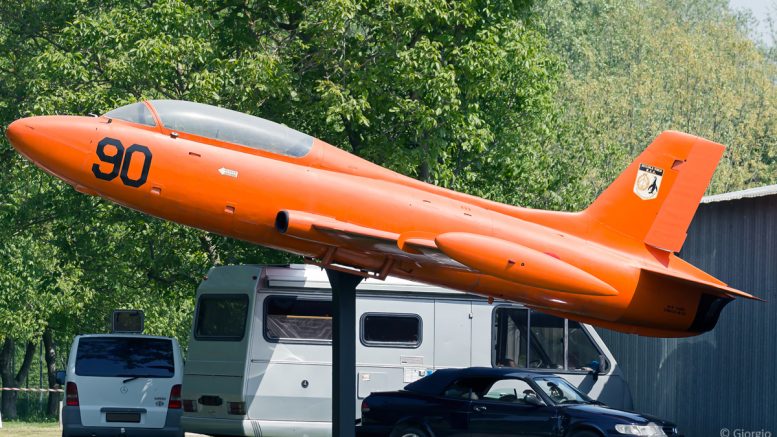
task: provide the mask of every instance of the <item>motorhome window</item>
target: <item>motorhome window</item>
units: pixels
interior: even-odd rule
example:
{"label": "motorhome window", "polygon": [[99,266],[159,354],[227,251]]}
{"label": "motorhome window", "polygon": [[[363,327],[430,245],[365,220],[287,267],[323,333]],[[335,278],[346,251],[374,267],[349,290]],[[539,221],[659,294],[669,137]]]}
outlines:
{"label": "motorhome window", "polygon": [[291,157],[301,157],[307,154],[312,147],[313,141],[312,137],[280,124],[254,116],[214,106],[191,102],[172,100],[153,100],[149,101],[155,109],[163,125],[171,130],[190,134],[231,143]]}
{"label": "motorhome window", "polygon": [[[585,371],[594,370],[600,359],[600,352],[595,345],[580,323],[570,320],[568,322],[568,352],[567,361],[568,369],[573,370]],[[608,370],[609,364],[605,359],[604,366],[604,371]]]}
{"label": "motorhome window", "polygon": [[532,312],[531,316],[530,333],[530,343],[531,347],[529,363],[529,368],[554,369],[564,369],[564,319],[536,312]]}
{"label": "motorhome window", "polygon": [[504,307],[497,307],[495,311],[494,322],[494,350],[495,356],[494,365],[500,367],[528,367],[527,358],[528,316],[528,310],[524,308]]}
{"label": "motorhome window", "polygon": [[416,347],[420,346],[422,339],[422,323],[420,317],[414,314],[398,314],[372,313],[363,315],[361,319],[361,338],[362,342],[365,346],[382,347]]}
{"label": "motorhome window", "polygon": [[196,319],[194,337],[199,340],[226,341],[241,341],[244,335],[248,311],[248,297],[244,295],[221,295],[214,294],[200,296],[196,312]]}
{"label": "motorhome window", "polygon": [[265,301],[264,334],[267,341],[280,342],[330,342],[332,338],[332,304],[331,300],[301,298],[294,296],[270,296]]}
{"label": "motorhome window", "polygon": [[[494,315],[493,336],[494,366],[577,371],[586,372],[594,369],[600,359],[601,352],[580,323],[571,320],[567,321],[567,334],[565,335],[565,319],[534,312],[529,313],[527,309],[504,306],[495,308]],[[609,369],[609,363],[605,359],[603,368],[605,372]],[[565,337],[568,344],[565,357]]]}
{"label": "motorhome window", "polygon": [[110,377],[131,377],[170,378],[174,376],[175,368],[172,341],[168,339],[133,337],[111,336],[107,337],[83,337],[79,340],[75,363],[75,374],[81,376]]}
{"label": "motorhome window", "polygon": [[154,127],[156,123],[151,112],[143,102],[128,105],[115,109],[104,114],[105,117],[131,122]]}

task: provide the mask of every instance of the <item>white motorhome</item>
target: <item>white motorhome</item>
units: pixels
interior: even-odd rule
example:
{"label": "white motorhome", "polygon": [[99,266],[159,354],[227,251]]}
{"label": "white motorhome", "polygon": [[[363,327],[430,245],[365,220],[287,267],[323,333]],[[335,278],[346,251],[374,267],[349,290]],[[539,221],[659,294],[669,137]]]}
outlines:
{"label": "white motorhome", "polygon": [[[331,436],[331,324],[333,312],[330,287],[325,272],[315,266],[242,266],[213,267],[197,290],[197,303],[184,372],[182,396],[184,408],[182,424],[186,431],[205,434],[259,436]],[[614,407],[632,408],[631,394],[614,357],[591,326],[535,312],[513,302],[489,301],[483,297],[389,277],[384,281],[367,279],[358,286],[356,299],[357,321],[356,355],[357,397],[361,400],[374,391],[396,390],[437,369],[477,366],[512,366],[560,374],[594,398]]]}

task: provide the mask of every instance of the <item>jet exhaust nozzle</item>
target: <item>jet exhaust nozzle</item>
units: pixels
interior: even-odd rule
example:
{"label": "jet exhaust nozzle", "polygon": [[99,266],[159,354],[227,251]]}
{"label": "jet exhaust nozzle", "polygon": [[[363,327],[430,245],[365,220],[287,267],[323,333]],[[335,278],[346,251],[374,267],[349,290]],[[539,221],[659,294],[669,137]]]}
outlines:
{"label": "jet exhaust nozzle", "polygon": [[275,227],[280,233],[284,234],[288,231],[289,225],[289,215],[288,211],[279,211],[276,216],[275,223]]}

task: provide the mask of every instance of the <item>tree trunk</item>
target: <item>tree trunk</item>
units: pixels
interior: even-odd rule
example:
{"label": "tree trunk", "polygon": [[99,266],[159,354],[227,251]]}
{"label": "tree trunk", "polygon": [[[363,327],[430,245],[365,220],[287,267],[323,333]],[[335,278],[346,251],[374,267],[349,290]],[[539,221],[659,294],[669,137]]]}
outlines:
{"label": "tree trunk", "polygon": [[[44,354],[47,368],[48,386],[51,389],[60,388],[56,381],[56,352],[50,327],[47,327],[44,332],[43,336],[44,350]],[[47,413],[50,416],[57,416],[58,412],[58,406],[60,399],[60,393],[56,392],[49,392],[48,396]]]}
{"label": "tree trunk", "polygon": [[[13,359],[15,354],[15,341],[9,337],[6,337],[0,354],[0,376],[3,388],[8,388],[17,387],[16,381],[14,377]],[[17,392],[3,390],[2,394],[1,409],[3,418],[7,420],[17,418],[16,406]]]}
{"label": "tree trunk", "polygon": [[19,371],[16,376],[16,387],[20,386],[26,379],[33,361],[34,357],[37,347],[36,343],[32,341],[28,341],[26,345],[25,352],[22,364]]}
{"label": "tree trunk", "polygon": [[217,247],[212,238],[210,234],[206,233],[200,233],[200,239],[201,247],[205,250],[208,256],[209,262],[212,265],[220,265],[221,263],[219,252]]}
{"label": "tree trunk", "polygon": [[428,161],[424,159],[421,164],[418,173],[418,179],[424,182],[429,182],[431,174],[431,171],[430,166]]}
{"label": "tree trunk", "polygon": [[[8,388],[19,387],[26,378],[33,360],[36,347],[35,343],[30,341],[26,345],[24,358],[21,366],[19,372],[14,375],[14,371],[15,341],[9,337],[6,337],[0,356],[0,376],[2,379],[3,387]],[[17,419],[17,398],[18,392],[12,391],[3,391],[1,404],[2,412],[2,416],[7,419]]]}

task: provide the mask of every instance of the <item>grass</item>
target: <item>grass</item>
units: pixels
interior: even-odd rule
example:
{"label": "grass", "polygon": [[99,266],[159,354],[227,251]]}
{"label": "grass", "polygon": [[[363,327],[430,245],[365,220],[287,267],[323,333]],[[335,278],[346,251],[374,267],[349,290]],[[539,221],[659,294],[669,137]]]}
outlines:
{"label": "grass", "polygon": [[0,431],[0,436],[29,437],[57,437],[61,435],[58,423],[54,422],[35,423],[17,422],[3,422]]}

